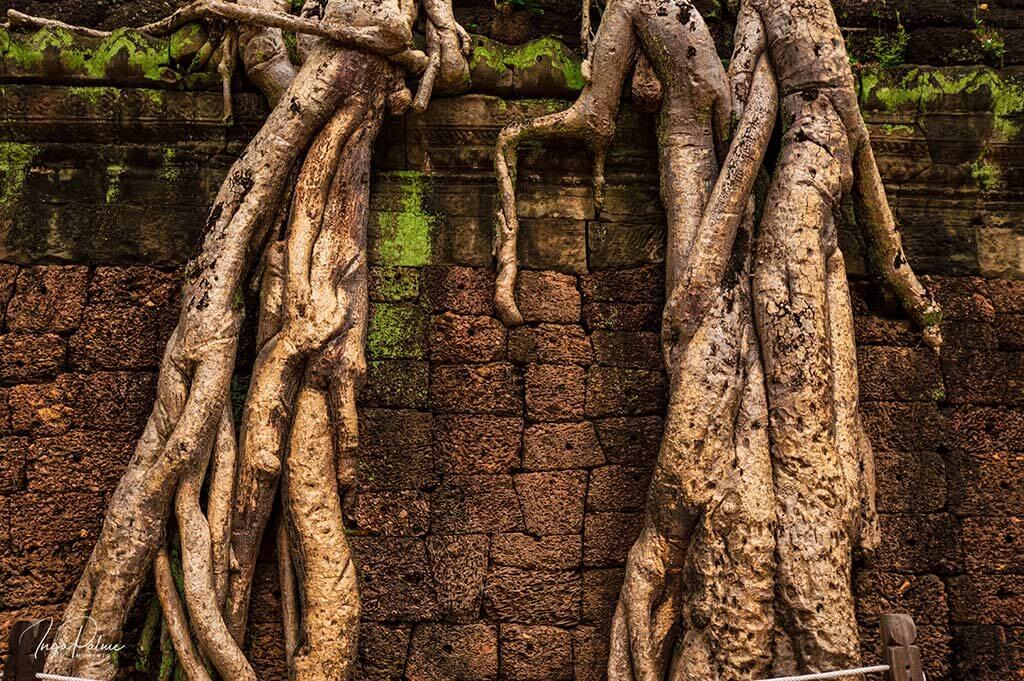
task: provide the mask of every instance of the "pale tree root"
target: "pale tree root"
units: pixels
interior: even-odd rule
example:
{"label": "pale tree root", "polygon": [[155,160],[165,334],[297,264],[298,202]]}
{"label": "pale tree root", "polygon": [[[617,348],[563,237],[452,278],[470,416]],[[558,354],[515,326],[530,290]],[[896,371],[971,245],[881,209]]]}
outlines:
{"label": "pale tree root", "polygon": [[[127,613],[153,561],[182,476],[211,450],[226,404],[242,312],[237,303],[242,282],[274,213],[292,165],[340,99],[349,56],[327,47],[315,53],[289,89],[289,105],[276,107],[242,156],[232,167],[212,209],[203,253],[190,265],[185,285],[182,317],[167,346],[158,381],[156,404],[125,475],[112,496],[101,534],[65,615],[60,635],[69,639],[79,634],[76,622],[85,622],[84,636],[108,644],[117,643]],[[47,672],[99,679],[112,679],[117,667],[111,656],[71,656],[66,648],[57,646],[47,661]],[[223,572],[223,542],[221,538],[219,563]],[[218,521],[223,529],[223,509]]]}

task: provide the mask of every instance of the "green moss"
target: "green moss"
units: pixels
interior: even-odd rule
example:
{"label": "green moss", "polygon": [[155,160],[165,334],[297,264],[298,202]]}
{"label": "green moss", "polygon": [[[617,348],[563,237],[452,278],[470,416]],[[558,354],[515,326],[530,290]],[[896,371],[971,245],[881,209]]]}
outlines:
{"label": "green moss", "polygon": [[112,164],[107,166],[106,173],[106,183],[105,202],[109,204],[117,202],[120,197],[120,177],[126,169],[124,165],[118,164]]}
{"label": "green moss", "polygon": [[941,109],[945,97],[964,98],[974,96],[988,99],[988,110],[994,115],[994,129],[1006,139],[1020,136],[1024,122],[1024,83],[1014,75],[1000,73],[988,67],[969,67],[965,68],[915,68],[893,71],[877,68],[864,69],[860,75],[860,98],[862,106],[892,112],[918,113]]}
{"label": "green moss", "polygon": [[374,359],[418,359],[425,357],[426,316],[422,310],[414,305],[404,304],[379,303],[374,306],[368,330],[367,350]]}
{"label": "green moss", "polygon": [[174,32],[169,39],[168,46],[170,59],[180,64],[189,65],[194,56],[200,51],[207,42],[208,36],[202,25],[197,23],[187,25]]}
{"label": "green moss", "polygon": [[415,300],[419,294],[419,269],[410,267],[380,267],[373,268],[372,277],[374,284],[374,296],[376,300],[387,301],[394,301]]}
{"label": "green moss", "polygon": [[28,144],[13,142],[1,142],[0,147],[0,210],[17,202],[23,194],[24,186],[31,165],[38,151],[36,146]]}
{"label": "green moss", "polygon": [[174,147],[169,147],[164,150],[161,162],[160,170],[158,172],[160,178],[168,182],[175,182],[180,178],[181,170],[177,162],[177,151]]}
{"label": "green moss", "polygon": [[936,402],[943,402],[946,398],[946,391],[942,388],[937,388],[932,391],[931,396],[932,400]]}
{"label": "green moss", "polygon": [[897,31],[893,33],[876,36],[872,39],[872,48],[875,58],[880,66],[885,67],[897,66],[905,62],[905,54],[909,39],[909,35],[902,24],[899,24]]}
{"label": "green moss", "polygon": [[924,326],[932,326],[939,325],[943,319],[943,314],[941,310],[933,310],[926,313],[923,317],[923,322]]}
{"label": "green moss", "polygon": [[138,33],[127,29],[116,29],[109,37],[104,39],[88,61],[86,69],[89,74],[98,77],[104,76],[110,65],[117,61],[122,60],[131,67],[138,70],[146,79],[157,80],[176,79],[177,75],[169,68],[170,50],[167,41],[151,42]]}
{"label": "green moss", "polygon": [[399,210],[381,212],[378,217],[379,230],[378,261],[380,265],[403,266],[422,266],[430,263],[432,253],[432,237],[439,218],[424,208],[425,179],[420,171],[399,171],[391,174],[398,179],[401,193]]}
{"label": "green moss", "polygon": [[971,171],[972,177],[981,189],[988,191],[998,190],[1005,187],[1005,183],[1002,176],[1001,170],[996,166],[987,161],[982,157],[977,160],[971,167]]}
{"label": "green moss", "polygon": [[560,41],[550,37],[545,37],[520,45],[509,46],[477,35],[474,39],[474,49],[471,59],[471,68],[481,65],[496,71],[502,71],[509,69],[522,71],[538,67],[538,64],[548,64],[563,75],[566,86],[573,90],[581,90],[585,84],[581,69],[582,59]]}

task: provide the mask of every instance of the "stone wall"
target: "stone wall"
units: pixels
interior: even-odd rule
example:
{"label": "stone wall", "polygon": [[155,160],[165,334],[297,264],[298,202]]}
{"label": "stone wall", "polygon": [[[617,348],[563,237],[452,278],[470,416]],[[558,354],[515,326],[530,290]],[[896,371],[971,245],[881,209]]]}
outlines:
{"label": "stone wall", "polygon": [[[554,101],[506,101],[474,95],[436,102],[428,114],[389,121],[378,144],[373,185],[371,366],[362,406],[359,488],[347,513],[360,570],[364,615],[360,679],[589,681],[603,678],[605,638],[626,552],[639,528],[647,476],[658,445],[665,395],[658,340],[664,242],[650,120],[627,112],[611,159],[606,209],[593,214],[586,153],[572,146],[530,147],[521,162],[523,220],[521,302],[528,326],[508,332],[492,316],[491,224],[495,200],[490,151],[502,123],[565,105]],[[918,620],[930,680],[1011,681],[1024,670],[1024,253],[1021,113],[1012,75],[984,69],[869,72],[862,87],[865,109],[914,266],[926,274],[946,310],[947,347],[941,359],[927,351],[896,305],[866,277],[853,282],[864,413],[877,454],[884,543],[877,556],[857,568],[857,592],[869,658],[880,612],[909,611]],[[149,410],[160,349],[175,321],[180,267],[196,248],[202,217],[226,169],[265,113],[255,96],[240,96],[235,127],[220,125],[220,97],[215,93],[22,85],[4,85],[0,172],[0,323],[0,629],[17,618],[59,613],[97,535],[104,505]],[[263,679],[284,679],[273,553],[268,545],[258,579],[249,644]],[[243,395],[252,348],[242,349],[236,393]],[[856,275],[863,274],[856,234],[844,239]]]}

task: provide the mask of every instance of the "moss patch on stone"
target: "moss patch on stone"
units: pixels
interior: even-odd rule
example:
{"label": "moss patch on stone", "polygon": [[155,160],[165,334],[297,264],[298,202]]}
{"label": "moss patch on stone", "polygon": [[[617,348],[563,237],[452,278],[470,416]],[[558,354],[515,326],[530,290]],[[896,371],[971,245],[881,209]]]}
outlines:
{"label": "moss patch on stone", "polygon": [[540,68],[551,68],[560,73],[566,87],[572,90],[581,90],[585,84],[581,69],[582,59],[562,42],[550,37],[543,37],[521,45],[506,45],[481,36],[474,36],[474,48],[470,63],[471,69],[482,66],[498,72],[510,69],[514,71],[527,71]]}
{"label": "moss patch on stone", "polygon": [[34,145],[15,142],[1,142],[0,147],[0,210],[5,209],[18,202],[23,194],[24,186],[29,170],[39,149]]}
{"label": "moss patch on stone", "polygon": [[379,235],[378,252],[378,264],[392,266],[408,266],[415,267],[427,265],[431,261],[433,235],[439,218],[425,209],[424,200],[426,181],[423,173],[418,171],[397,171],[389,174],[397,180],[400,188],[399,209],[380,212],[378,216]]}
{"label": "moss patch on stone", "polygon": [[374,305],[368,331],[367,348],[370,357],[377,359],[420,359],[426,356],[426,332],[427,318],[424,312],[415,305],[407,304],[378,303]]}

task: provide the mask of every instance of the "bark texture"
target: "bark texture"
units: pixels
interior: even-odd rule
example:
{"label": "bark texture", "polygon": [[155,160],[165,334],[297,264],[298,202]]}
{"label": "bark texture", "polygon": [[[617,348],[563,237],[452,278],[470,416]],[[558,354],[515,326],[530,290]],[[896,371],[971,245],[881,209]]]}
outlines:
{"label": "bark texture", "polygon": [[[277,495],[285,518],[278,536],[288,662],[292,679],[349,679],[355,659],[360,601],[342,518],[342,496],[353,483],[358,430],[354,401],[365,371],[364,347],[368,312],[366,234],[371,153],[387,107],[408,104],[403,67],[417,72],[431,65],[431,84],[421,95],[424,106],[432,90],[455,91],[468,85],[467,40],[444,0],[427,1],[428,52],[414,50],[411,30],[421,8],[410,0],[367,3],[351,0],[306,3],[301,16],[288,15],[276,0],[195,3],[143,31],[158,33],[201,18],[228,22],[215,49],[225,83],[225,115],[230,116],[230,78],[237,55],[274,107],[265,124],[227,174],[210,214],[202,252],[187,268],[181,316],[164,353],[154,408],[130,464],[110,501],[101,533],[58,633],[65,643],[81,635],[100,644],[118,644],[125,618],[149,574],[153,573],[162,621],[162,677],[177,664],[186,679],[257,679],[242,651],[255,557]],[[259,351],[237,438],[228,400],[247,284],[254,276],[260,279]],[[48,673],[105,680],[116,677],[117,659],[106,655],[75,655],[73,646],[55,646],[45,666]],[[301,66],[291,64],[284,47],[282,29],[303,33]],[[13,23],[55,26],[53,21],[13,14]]]}
{"label": "bark texture", "polygon": [[[601,208],[604,164],[626,75],[633,66],[633,94],[641,108],[657,111],[662,198],[668,221],[663,349],[670,378],[670,401],[660,453],[650,488],[643,530],[628,556],[625,578],[611,628],[609,681],[754,678],[856,667],[860,653],[850,586],[853,555],[877,544],[872,455],[858,415],[858,387],[851,307],[843,258],[835,236],[844,198],[851,197],[878,271],[922,328],[924,341],[938,351],[940,313],[907,264],[859,110],[843,41],[829,0],[747,0],[739,9],[736,50],[726,74],[697,9],[683,0],[611,0],[606,7],[584,71],[591,79],[576,102],[565,111],[507,127],[499,137],[496,166],[501,196],[495,241],[498,264],[495,306],[506,325],[523,323],[515,299],[517,221],[515,198],[516,149],[523,140],[557,135],[581,139],[593,151],[595,202]],[[784,141],[760,211],[754,210],[753,191],[780,108]]]}

